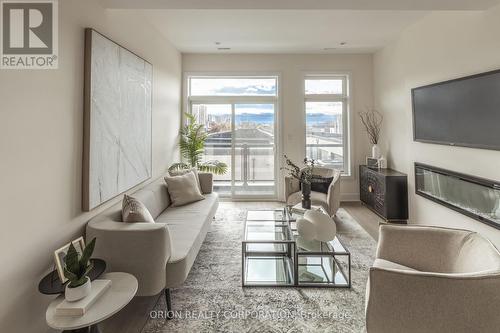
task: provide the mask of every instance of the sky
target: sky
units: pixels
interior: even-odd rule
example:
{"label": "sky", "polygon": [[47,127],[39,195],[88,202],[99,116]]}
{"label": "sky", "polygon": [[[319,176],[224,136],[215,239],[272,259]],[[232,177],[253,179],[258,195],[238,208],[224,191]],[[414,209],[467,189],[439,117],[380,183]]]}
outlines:
{"label": "sky", "polygon": [[[196,96],[275,96],[277,83],[276,78],[270,78],[191,78],[191,95]],[[342,80],[324,80],[306,80],[305,85],[306,93],[314,93],[318,94],[333,93],[342,93]],[[306,110],[308,114],[324,114],[335,115],[342,114],[342,104],[339,102],[306,102]],[[236,104],[235,112],[252,114],[273,113],[274,108],[273,104]],[[231,106],[227,104],[207,104],[209,114],[218,115],[231,114]]]}

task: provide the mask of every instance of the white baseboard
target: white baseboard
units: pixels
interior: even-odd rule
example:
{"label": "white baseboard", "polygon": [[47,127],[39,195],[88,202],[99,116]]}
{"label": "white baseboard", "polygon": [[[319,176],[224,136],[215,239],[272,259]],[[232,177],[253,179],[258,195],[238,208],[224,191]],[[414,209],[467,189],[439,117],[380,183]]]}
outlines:
{"label": "white baseboard", "polygon": [[341,201],[346,202],[358,201],[360,200],[359,195],[359,193],[341,193]]}

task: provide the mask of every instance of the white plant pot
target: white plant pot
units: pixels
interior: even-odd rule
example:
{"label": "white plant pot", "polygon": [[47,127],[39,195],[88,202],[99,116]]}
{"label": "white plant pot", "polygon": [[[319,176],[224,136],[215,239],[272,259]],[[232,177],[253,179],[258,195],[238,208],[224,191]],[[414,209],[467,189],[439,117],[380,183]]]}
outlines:
{"label": "white plant pot", "polygon": [[86,283],[80,286],[75,288],[70,288],[69,286],[69,282],[66,286],[65,291],[65,299],[69,302],[73,302],[82,299],[90,294],[91,290],[91,281],[89,277],[87,277],[87,279]]}
{"label": "white plant pot", "polygon": [[381,156],[381,154],[379,146],[376,144],[375,143],[372,147],[372,158],[377,159],[379,159]]}

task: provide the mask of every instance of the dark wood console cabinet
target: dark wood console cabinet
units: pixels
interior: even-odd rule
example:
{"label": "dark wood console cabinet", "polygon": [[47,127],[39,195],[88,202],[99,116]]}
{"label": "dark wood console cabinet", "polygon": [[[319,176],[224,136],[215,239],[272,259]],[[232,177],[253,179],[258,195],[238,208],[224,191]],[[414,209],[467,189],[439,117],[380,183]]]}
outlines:
{"label": "dark wood console cabinet", "polygon": [[360,165],[359,169],[360,177],[360,201],[381,217],[387,221],[400,222],[405,222],[408,218],[408,196],[407,175],[391,169],[382,169],[370,168],[365,165]]}

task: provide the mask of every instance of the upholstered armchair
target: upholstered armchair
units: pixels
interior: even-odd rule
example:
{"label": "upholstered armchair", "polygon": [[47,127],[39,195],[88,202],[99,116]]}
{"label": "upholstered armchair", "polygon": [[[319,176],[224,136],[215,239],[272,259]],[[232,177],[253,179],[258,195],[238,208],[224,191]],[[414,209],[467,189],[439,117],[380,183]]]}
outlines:
{"label": "upholstered armchair", "polygon": [[500,253],[489,241],[472,231],[435,227],[382,225],[380,229],[379,242],[375,261],[370,270],[366,298],[366,323],[367,333],[410,333],[414,332],[437,333],[498,332],[500,325],[500,316],[498,312],[500,305]]}
{"label": "upholstered armchair", "polygon": [[[314,167],[314,175],[326,178],[333,178],[333,179],[328,188],[328,193],[324,193],[315,191],[311,191],[311,201],[312,205],[321,205],[331,216],[335,215],[340,205],[340,171],[331,168],[323,167]],[[301,202],[302,196],[300,188],[300,184],[298,180],[290,176],[285,176],[285,197],[287,204],[294,205]]]}

